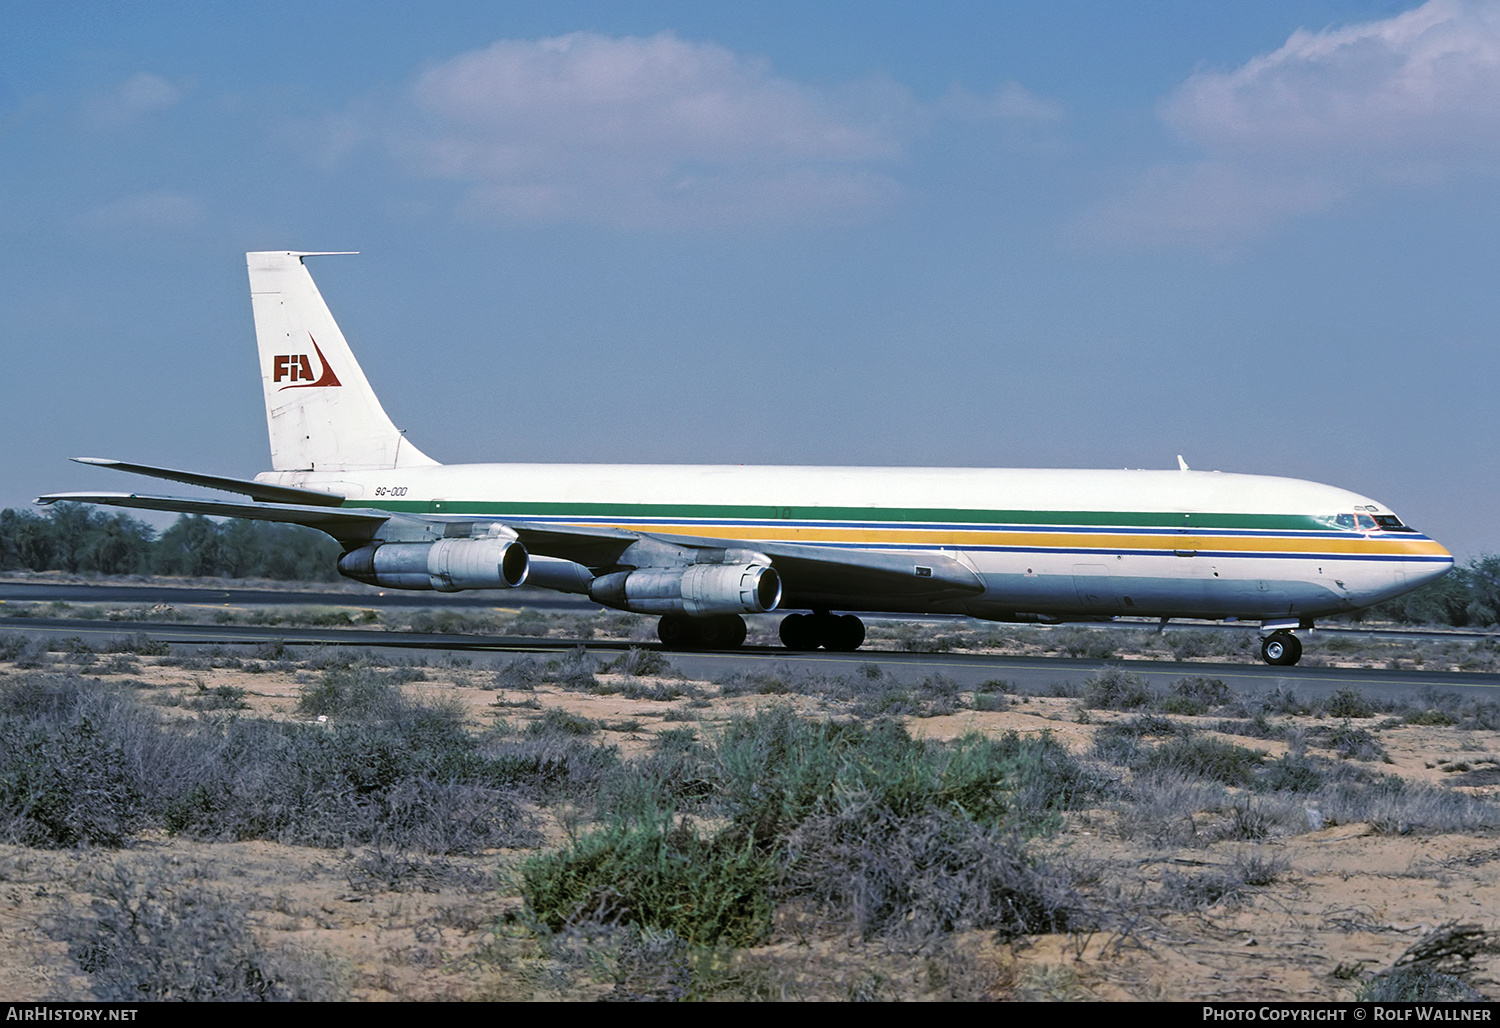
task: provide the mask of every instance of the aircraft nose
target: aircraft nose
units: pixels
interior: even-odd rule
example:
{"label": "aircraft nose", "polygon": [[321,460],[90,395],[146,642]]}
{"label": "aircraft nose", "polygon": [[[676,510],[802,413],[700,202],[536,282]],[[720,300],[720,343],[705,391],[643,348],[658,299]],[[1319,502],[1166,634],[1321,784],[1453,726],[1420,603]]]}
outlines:
{"label": "aircraft nose", "polygon": [[1439,579],[1450,571],[1455,563],[1451,553],[1441,546],[1434,544],[1437,553],[1432,555],[1425,561],[1418,565],[1408,564],[1407,577],[1410,586],[1417,587]]}

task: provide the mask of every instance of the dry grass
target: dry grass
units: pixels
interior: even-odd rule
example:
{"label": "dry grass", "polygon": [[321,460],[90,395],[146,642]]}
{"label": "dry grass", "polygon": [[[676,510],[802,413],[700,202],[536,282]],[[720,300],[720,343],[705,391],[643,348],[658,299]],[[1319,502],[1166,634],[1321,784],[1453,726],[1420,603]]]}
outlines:
{"label": "dry grass", "polygon": [[[938,677],[905,681],[874,662],[847,676],[772,674],[691,682],[644,650],[607,662],[588,651],[505,663],[377,664],[343,654],[240,647],[177,655],[138,639],[94,655],[76,644],[53,650],[14,634],[0,648],[0,797],[0,935],[0,994],[20,1000],[114,996],[403,999],[1347,999],[1363,996],[1496,994],[1500,895],[1500,729],[1493,706],[1436,693],[1385,706],[1353,693],[1310,704],[1286,693],[1248,702],[1199,676],[1141,696],[1129,678],[1099,679],[1057,697],[1021,696],[1001,682],[967,692]],[[617,865],[577,895],[560,891],[567,915],[547,920],[534,879],[564,856],[580,868],[606,856]],[[18,804],[17,740],[68,774],[27,787],[51,806]],[[725,896],[719,931],[669,913],[680,889]],[[323,753],[352,755],[369,775],[339,804],[353,778]],[[1465,926],[1466,957],[1431,941],[1452,924]],[[297,776],[248,758],[273,742]]]}

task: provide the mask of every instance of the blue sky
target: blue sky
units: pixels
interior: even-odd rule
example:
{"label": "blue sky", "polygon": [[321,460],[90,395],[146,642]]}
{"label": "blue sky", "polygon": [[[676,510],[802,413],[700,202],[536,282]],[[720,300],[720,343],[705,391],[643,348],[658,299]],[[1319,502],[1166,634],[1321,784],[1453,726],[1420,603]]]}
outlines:
{"label": "blue sky", "polygon": [[268,464],[242,253],[256,249],[359,250],[311,266],[391,416],[436,459],[1107,467],[1193,467],[1313,478],[1376,497],[1463,556],[1500,550],[1495,336],[1500,278],[1500,2],[1249,2],[866,3],[605,3],[6,3],[0,11],[0,342],[10,371],[0,378],[0,506],[21,506],[44,490],[131,488],[130,479],[66,463],[87,454],[246,476]]}

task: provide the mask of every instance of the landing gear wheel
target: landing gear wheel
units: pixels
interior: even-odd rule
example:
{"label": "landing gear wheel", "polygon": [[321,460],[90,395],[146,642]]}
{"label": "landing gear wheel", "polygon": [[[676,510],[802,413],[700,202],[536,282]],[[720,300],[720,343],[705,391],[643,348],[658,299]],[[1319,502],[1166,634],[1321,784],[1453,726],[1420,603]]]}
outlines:
{"label": "landing gear wheel", "polygon": [[665,646],[671,649],[693,649],[699,644],[699,633],[693,619],[681,614],[667,614],[660,618],[657,628],[658,637]]}
{"label": "landing gear wheel", "polygon": [[779,631],[781,641],[789,650],[812,651],[821,647],[831,652],[853,652],[861,646],[865,637],[865,627],[858,617],[851,615],[838,616],[822,612],[811,614],[789,614],[782,620]]}
{"label": "landing gear wheel", "polygon": [[824,632],[823,641],[826,650],[838,652],[854,652],[861,646],[865,638],[865,627],[860,619],[853,615],[835,616],[828,617],[828,631]]}
{"label": "landing gear wheel", "polygon": [[707,649],[733,649],[742,645],[747,635],[747,627],[743,618],[738,615],[724,615],[698,619],[693,622],[698,634],[698,646]]}
{"label": "landing gear wheel", "polygon": [[726,648],[739,648],[744,645],[748,632],[748,628],[744,618],[738,615],[728,615],[726,620],[732,623],[731,636],[725,644]]}
{"label": "landing gear wheel", "polygon": [[808,615],[793,613],[784,617],[779,627],[779,637],[786,648],[793,651],[815,650],[818,645],[813,618]]}
{"label": "landing gear wheel", "polygon": [[1262,658],[1267,664],[1275,666],[1292,666],[1297,664],[1302,654],[1302,644],[1296,636],[1289,632],[1277,631],[1262,640]]}

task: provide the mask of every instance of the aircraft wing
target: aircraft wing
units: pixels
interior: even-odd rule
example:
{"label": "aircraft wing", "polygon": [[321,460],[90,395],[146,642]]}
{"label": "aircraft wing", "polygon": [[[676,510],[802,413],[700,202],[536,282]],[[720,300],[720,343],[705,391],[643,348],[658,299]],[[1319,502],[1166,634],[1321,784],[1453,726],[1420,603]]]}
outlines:
{"label": "aircraft wing", "polygon": [[343,504],[345,497],[319,491],[267,484],[251,480],[236,479],[138,464],[107,458],[77,457],[71,459],[75,462],[93,466],[105,467],[130,473],[246,495],[257,501],[285,504],[297,504],[338,507]]}
{"label": "aircraft wing", "polygon": [[599,526],[580,528],[516,521],[505,521],[531,553],[570,560],[594,569],[614,564],[628,547],[639,539],[649,539],[667,546],[701,550],[747,549],[766,554],[782,579],[789,605],[820,605],[836,598],[869,595],[931,600],[983,594],[985,587],[976,573],[960,561],[939,552],[885,551],[762,541],[640,533]]}
{"label": "aircraft wing", "polygon": [[370,538],[379,527],[391,518],[391,513],[372,509],[225,501],[202,498],[195,499],[128,493],[92,493],[71,492],[42,495],[35,502],[43,506],[59,502],[75,502],[178,513],[185,513],[297,524],[321,530],[339,539]]}
{"label": "aircraft wing", "polygon": [[[577,526],[454,515],[398,514],[376,508],[331,507],[320,497],[312,504],[252,502],[125,493],[68,492],[39,496],[36,503],[77,502],[129,508],[297,524],[319,530],[344,542],[370,540],[390,520],[450,524],[496,521],[513,530],[532,554],[569,560],[592,569],[614,566],[632,545],[642,540],[690,550],[750,549],[767,555],[781,577],[788,606],[845,606],[840,600],[877,595],[889,598],[936,600],[978,595],[985,590],[977,575],[962,562],[939,552],[912,552],[853,549],[778,542],[652,534],[599,525]],[[188,473],[171,473],[186,482]]]}

